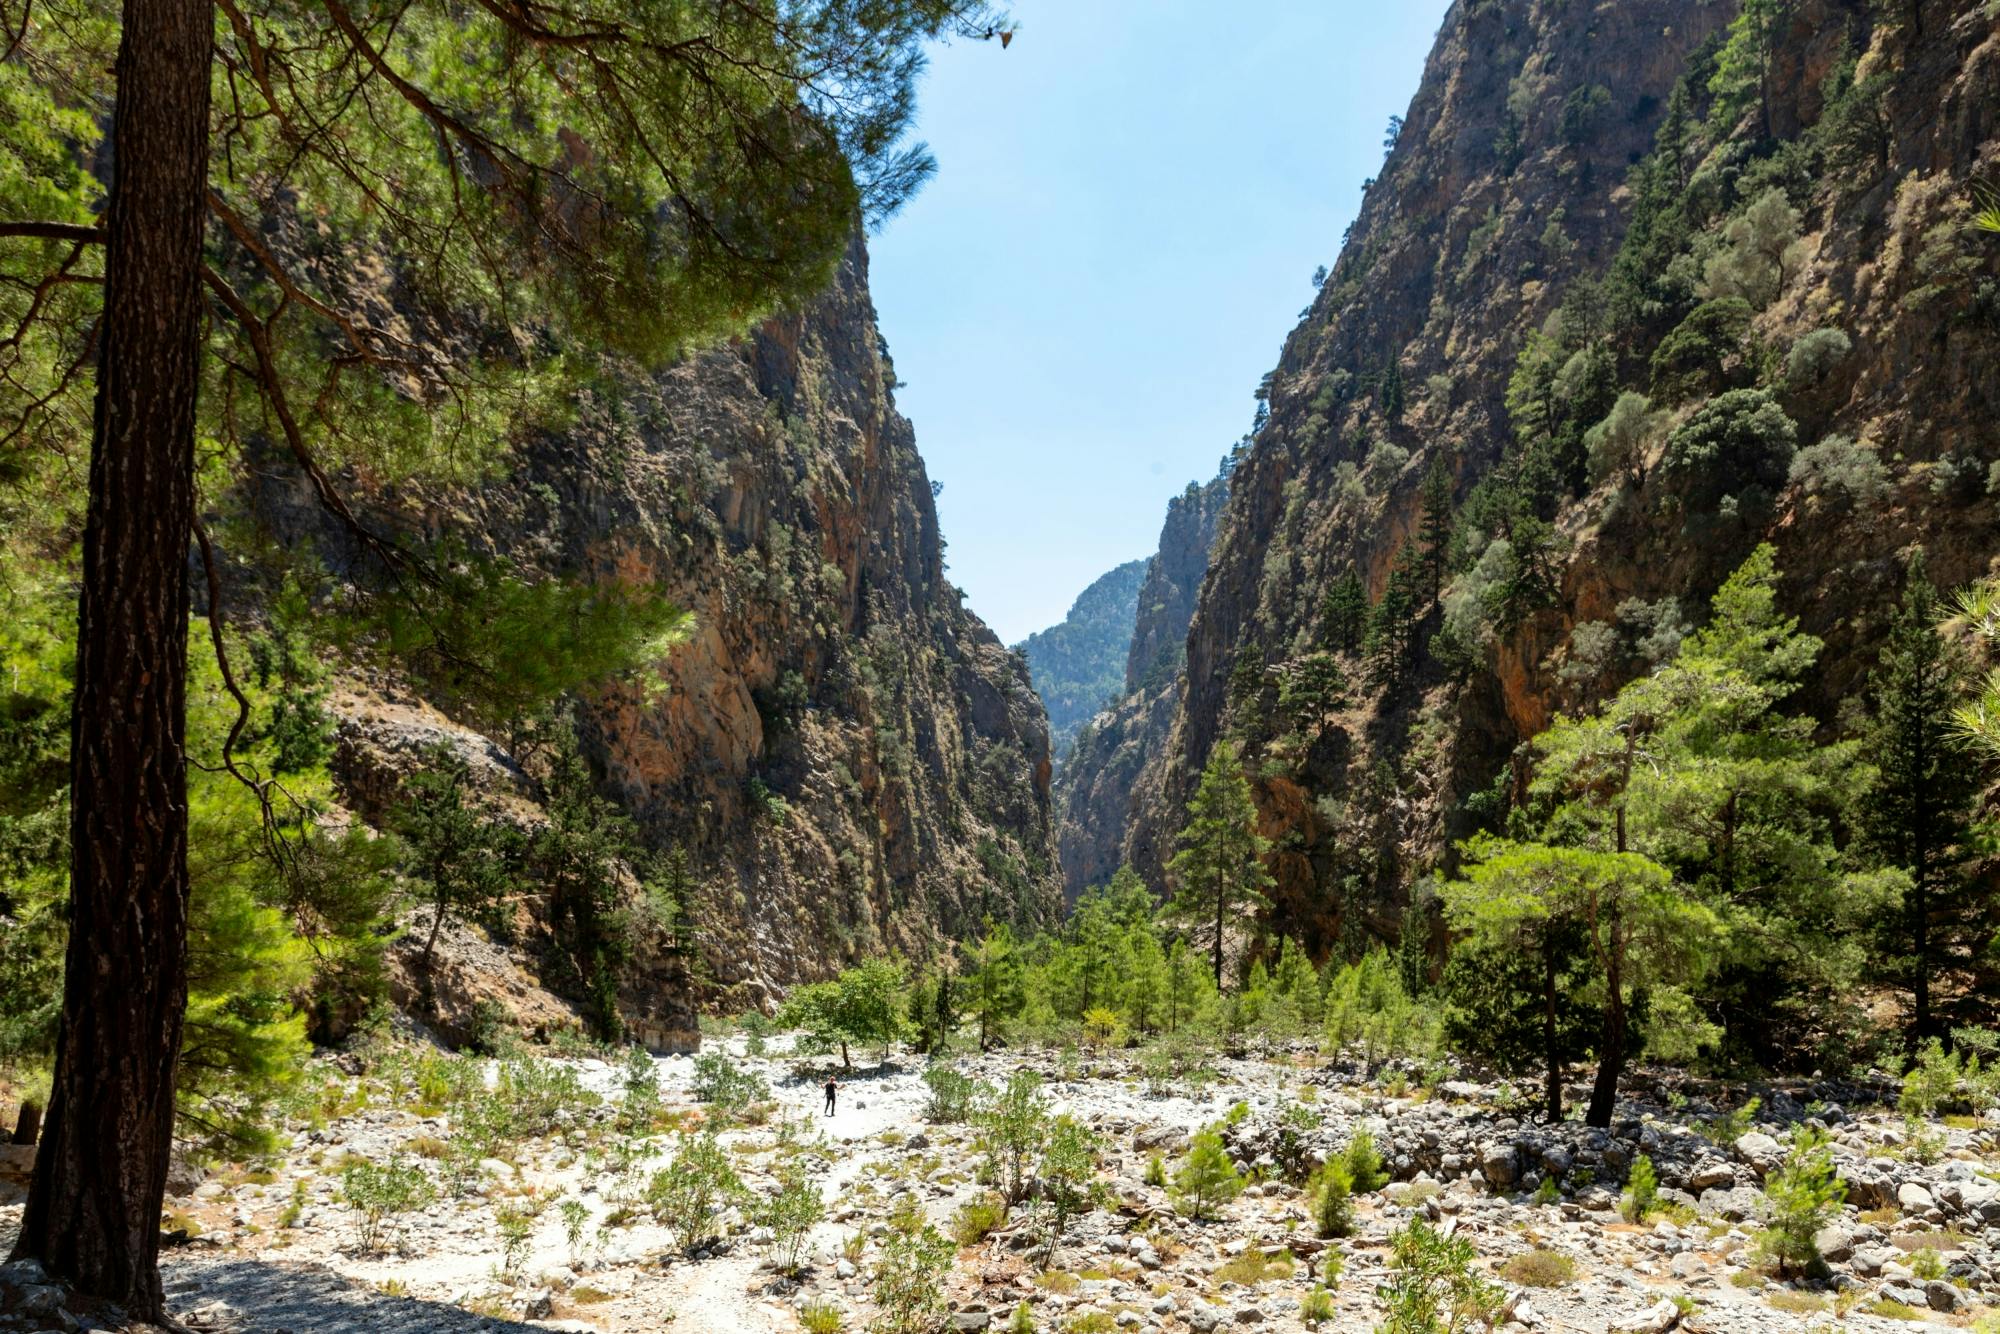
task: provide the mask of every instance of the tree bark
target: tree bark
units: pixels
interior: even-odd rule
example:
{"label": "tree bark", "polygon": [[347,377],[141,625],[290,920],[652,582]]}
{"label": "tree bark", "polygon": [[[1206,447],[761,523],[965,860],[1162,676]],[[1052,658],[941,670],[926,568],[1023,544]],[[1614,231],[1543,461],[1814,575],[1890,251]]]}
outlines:
{"label": "tree bark", "polygon": [[164,1305],[157,1268],[159,1229],[174,1119],[175,1076],[186,998],[188,892],[185,697],[189,602],[187,566],[194,505],[193,450],[203,319],[201,275],[212,39],[212,0],[126,0],[117,64],[103,324],[88,485],[72,719],[70,932],[52,1094],[15,1255],[39,1259],[55,1277],[155,1321]]}
{"label": "tree bark", "polygon": [[1541,944],[1544,966],[1544,1014],[1543,1019],[1546,1066],[1546,1114],[1550,1124],[1559,1124],[1563,1118],[1562,1085],[1562,1065],[1558,1043],[1557,1022],[1557,959],[1552,937],[1544,932]]}
{"label": "tree bark", "polygon": [[1599,1062],[1585,1124],[1590,1127],[1610,1128],[1615,1108],[1617,1083],[1626,1059],[1627,1020],[1622,993],[1622,966],[1624,947],[1619,938],[1620,925],[1615,911],[1610,916],[1606,985],[1607,997],[1600,1039]]}

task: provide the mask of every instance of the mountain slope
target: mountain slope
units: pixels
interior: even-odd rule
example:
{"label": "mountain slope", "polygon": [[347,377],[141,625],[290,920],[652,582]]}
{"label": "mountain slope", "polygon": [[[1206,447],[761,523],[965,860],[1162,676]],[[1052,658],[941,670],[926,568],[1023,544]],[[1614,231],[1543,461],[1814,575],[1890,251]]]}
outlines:
{"label": "mountain slope", "polygon": [[1031,679],[1046,707],[1057,761],[1064,760],[1080,726],[1122,690],[1141,582],[1147,573],[1146,560],[1124,563],[1097,579],[1078,596],[1061,623],[1031,635],[1015,648],[1026,657]]}
{"label": "mountain slope", "polygon": [[1131,854],[1127,844],[1136,793],[1155,790],[1163,774],[1164,746],[1181,692],[1180,671],[1187,632],[1228,488],[1226,475],[1204,484],[1192,484],[1170,501],[1155,554],[1144,563],[1144,582],[1138,590],[1121,691],[1084,725],[1056,781],[1059,845],[1066,893],[1072,901],[1088,887],[1104,883]]}
{"label": "mountain slope", "polygon": [[[1400,138],[1318,300],[1289,339],[1272,379],[1270,421],[1238,468],[1186,643],[1187,661],[1158,792],[1140,792],[1126,846],[1157,887],[1169,836],[1209,749],[1225,733],[1244,740],[1274,856],[1280,919],[1323,949],[1349,918],[1391,936],[1409,887],[1482,817],[1479,795],[1504,779],[1510,753],[1558,710],[1588,705],[1649,664],[1758,541],[1776,543],[1787,607],[1828,644],[1809,704],[1828,721],[1861,684],[1911,548],[1922,546],[1941,585],[1986,573],[2000,545],[1987,469],[2000,452],[1992,427],[2000,327],[2000,241],[1968,229],[1974,188],[2000,161],[2000,26],[1986,3],[1928,1],[1892,7],[1818,0],[1785,6],[1764,50],[1724,49],[1737,6],[1680,0],[1584,5],[1477,0],[1450,10]],[[1352,656],[1347,711],[1302,735],[1275,714],[1272,684],[1289,664],[1334,642],[1324,594],[1352,570],[1378,601],[1421,518],[1423,478],[1439,470],[1458,515],[1443,597],[1418,596],[1415,661],[1375,687]],[[1593,465],[1587,436],[1625,391],[1652,396],[1628,457]]]}
{"label": "mountain slope", "polygon": [[[711,1002],[741,1008],[885,949],[925,958],[946,935],[973,930],[987,914],[1033,925],[1057,911],[1047,721],[1024,670],[944,577],[936,508],[911,426],[893,407],[893,373],[867,291],[866,254],[857,240],[828,292],[806,310],[774,318],[738,343],[701,352],[655,376],[629,375],[577,408],[564,434],[530,442],[512,476],[466,493],[373,497],[376,505],[550,570],[602,581],[642,581],[694,614],[694,634],[659,663],[657,682],[607,685],[578,702],[584,748],[607,793],[634,817],[652,849],[687,855]],[[366,681],[342,695],[341,775],[353,804],[380,819],[433,730],[509,768],[508,737],[481,737],[435,712],[409,683]],[[305,497],[285,491],[260,498],[267,524],[290,541],[317,524]],[[642,965],[623,998],[640,1032],[675,978]]]}

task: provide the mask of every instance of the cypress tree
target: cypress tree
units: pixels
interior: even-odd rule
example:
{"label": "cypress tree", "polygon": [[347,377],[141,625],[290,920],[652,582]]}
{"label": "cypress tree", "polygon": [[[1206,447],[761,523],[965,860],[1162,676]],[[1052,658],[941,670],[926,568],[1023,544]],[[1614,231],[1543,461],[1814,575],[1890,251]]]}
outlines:
{"label": "cypress tree", "polygon": [[1423,553],[1430,600],[1434,602],[1438,599],[1447,565],[1454,527],[1453,480],[1449,466],[1441,452],[1433,460],[1422,481],[1420,492],[1421,513],[1418,534]]}

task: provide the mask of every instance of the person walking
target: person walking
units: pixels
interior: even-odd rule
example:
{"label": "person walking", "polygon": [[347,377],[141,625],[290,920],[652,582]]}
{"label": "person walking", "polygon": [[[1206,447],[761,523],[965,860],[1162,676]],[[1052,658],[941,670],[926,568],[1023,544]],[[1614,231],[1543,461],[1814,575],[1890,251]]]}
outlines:
{"label": "person walking", "polygon": [[838,1086],[836,1078],[830,1076],[826,1082],[824,1090],[825,1094],[825,1115],[830,1116],[835,1115],[836,1105],[836,1098]]}

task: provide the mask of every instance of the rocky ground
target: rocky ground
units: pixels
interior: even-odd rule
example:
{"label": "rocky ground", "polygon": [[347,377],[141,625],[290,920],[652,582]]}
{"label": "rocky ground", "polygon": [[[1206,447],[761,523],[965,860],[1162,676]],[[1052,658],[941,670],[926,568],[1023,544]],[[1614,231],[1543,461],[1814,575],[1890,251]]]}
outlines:
{"label": "rocky ground", "polygon": [[[1916,1321],[1986,1330],[1985,1304],[2000,1297],[2000,1115],[1912,1124],[1869,1100],[1889,1085],[1764,1091],[1755,1115],[1728,1117],[1749,1091],[1683,1099],[1640,1084],[1610,1131],[1536,1123],[1498,1086],[1450,1079],[1427,1091],[1392,1069],[1370,1080],[1299,1051],[1261,1059],[1217,1058],[1212,1081],[1175,1080],[1168,1094],[1133,1055],[994,1054],[961,1062],[966,1072],[997,1084],[1022,1067],[1040,1073],[1053,1111],[1073,1113],[1103,1136],[1104,1198],[1047,1255],[1040,1219],[1024,1208],[978,1244],[961,1246],[946,1285],[954,1330],[1001,1329],[1024,1301],[1042,1331],[1297,1329],[1329,1245],[1345,1255],[1328,1329],[1368,1330],[1381,1321],[1389,1235],[1416,1214],[1476,1245],[1479,1270],[1506,1289],[1509,1325],[1549,1331],[1911,1329]],[[627,1071],[599,1059],[535,1059],[507,1077],[530,1085],[535,1133],[480,1142],[489,1156],[469,1157],[463,1130],[522,1092],[503,1093],[497,1064],[474,1066],[398,1053],[324,1059],[290,1107],[289,1148],[265,1162],[181,1174],[168,1225],[178,1235],[164,1265],[171,1307],[190,1328],[254,1334],[558,1329],[732,1331],[805,1329],[804,1312],[857,1331],[876,1317],[871,1279],[895,1213],[916,1205],[943,1230],[986,1191],[974,1126],[928,1123],[921,1064],[907,1056],[849,1078],[835,1116],[819,1115],[824,1064],[748,1054],[734,1038],[730,1069],[767,1080],[770,1100],[721,1128],[720,1142],[753,1198],[716,1204],[722,1237],[690,1257],[644,1204],[645,1185],[687,1132],[723,1121],[692,1097],[693,1058],[657,1058],[660,1104],[639,1128],[619,1115]],[[1849,1203],[1820,1237],[1830,1275],[1783,1282],[1754,1255],[1765,1177],[1782,1163],[1788,1131],[1809,1119],[1831,1132]],[[1357,1128],[1373,1132],[1393,1182],[1358,1198],[1355,1235],[1332,1243],[1316,1238],[1307,1195],[1283,1174],[1338,1150]],[[1171,1173],[1194,1131],[1219,1121],[1237,1166],[1255,1179],[1213,1222],[1191,1221],[1146,1176],[1155,1155]],[[780,1275],[754,1207],[784,1171],[816,1182],[827,1207],[796,1278]],[[381,1239],[367,1246],[343,1182],[354,1159],[420,1169],[430,1199],[386,1216]],[[0,1330],[88,1330],[29,1267],[0,1268]],[[1641,1226],[1619,1216],[1616,1189],[1639,1152],[1656,1164],[1667,1214]],[[0,1239],[18,1223],[22,1154],[0,1171]]]}

